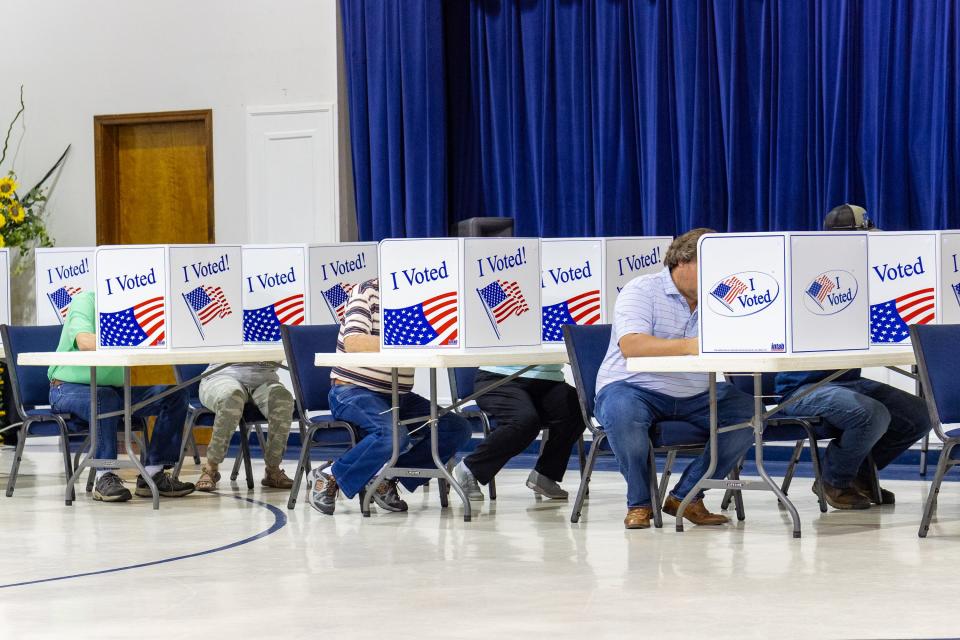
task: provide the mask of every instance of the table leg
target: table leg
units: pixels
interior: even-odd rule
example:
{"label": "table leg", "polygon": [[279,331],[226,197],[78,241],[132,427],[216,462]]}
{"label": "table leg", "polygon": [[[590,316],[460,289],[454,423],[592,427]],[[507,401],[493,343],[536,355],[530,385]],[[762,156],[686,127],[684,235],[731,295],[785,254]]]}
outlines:
{"label": "table leg", "polygon": [[717,391],[717,376],[716,372],[710,372],[708,376],[709,382],[709,439],[710,461],[707,470],[681,502],[676,515],[676,531],[683,532],[683,515],[686,508],[699,492],[705,481],[712,478],[715,472],[718,460],[717,442],[718,436]]}
{"label": "table leg", "polygon": [[[123,367],[124,418],[124,438],[127,455],[145,481],[151,492],[154,511],[159,509],[159,494],[156,485],[139,459],[138,455],[134,452],[132,444],[132,420],[133,416],[132,405],[131,374],[130,367]],[[144,437],[144,447],[148,439]]]}
{"label": "table leg", "polygon": [[441,472],[444,478],[460,497],[464,506],[464,522],[471,522],[471,505],[468,497],[463,489],[450,473],[440,457],[438,446],[438,416],[437,393],[437,377],[435,368],[429,368],[430,390],[430,413],[431,451],[434,463]]}
{"label": "table leg", "polygon": [[389,472],[395,465],[399,457],[399,431],[401,427],[399,413],[399,391],[398,368],[391,368],[391,396],[392,406],[391,410],[392,422],[392,454],[390,459],[387,463],[367,486],[367,490],[361,503],[361,512],[364,517],[370,517],[370,502],[377,487],[387,477]]}
{"label": "table leg", "polygon": [[83,457],[76,466],[72,475],[68,480],[65,495],[65,504],[70,507],[75,499],[75,484],[78,480],[83,470],[89,465],[89,461],[95,457],[97,448],[98,413],[97,390],[96,367],[91,367],[90,370],[91,409],[90,413],[91,417],[88,427],[90,431],[90,449]]}
{"label": "table leg", "polygon": [[798,512],[793,504],[779,486],[768,474],[765,468],[763,456],[763,432],[764,424],[763,420],[764,408],[762,392],[762,373],[754,373],[754,416],[752,420],[755,438],[755,458],[758,474],[776,496],[780,502],[790,513],[793,524],[793,538],[801,538],[801,530]]}

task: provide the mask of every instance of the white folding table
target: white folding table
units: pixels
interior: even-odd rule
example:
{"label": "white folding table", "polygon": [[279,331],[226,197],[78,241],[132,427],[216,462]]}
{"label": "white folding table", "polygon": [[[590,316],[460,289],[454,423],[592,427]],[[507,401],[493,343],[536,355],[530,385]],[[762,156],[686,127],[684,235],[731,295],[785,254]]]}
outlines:
{"label": "white folding table", "polygon": [[[566,364],[568,360],[566,350],[561,346],[540,346],[497,349],[444,350],[400,349],[363,353],[316,353],[315,366],[352,368],[371,367],[392,370],[392,398],[393,446],[391,459],[368,486],[377,487],[381,481],[398,477],[437,478],[453,487],[464,504],[464,521],[471,521],[471,507],[467,495],[454,479],[439,456],[438,447],[437,418],[456,409],[488,391],[514,379],[533,366],[555,364]],[[520,366],[522,369],[441,410],[437,401],[437,369],[480,366]],[[430,416],[400,421],[399,413],[398,368],[427,368],[429,372]],[[415,423],[426,424],[430,427],[431,449],[435,469],[395,467],[400,454],[399,445],[399,427]],[[361,507],[364,517],[370,516],[369,504],[374,491],[368,489]]]}
{"label": "white folding table", "polygon": [[[899,367],[915,365],[913,349],[892,347],[858,351],[831,352],[799,355],[775,354],[746,354],[656,357],[632,357],[627,359],[627,370],[635,372],[664,373],[707,373],[709,383],[709,424],[710,462],[705,474],[682,501],[676,516],[676,531],[683,531],[682,516],[687,506],[702,488],[719,488],[733,491],[762,490],[773,492],[790,513],[793,524],[793,536],[798,539],[801,534],[799,516],[793,504],[770,477],[764,467],[762,437],[765,420],[787,406],[798,401],[819,387],[835,379],[851,368],[886,367],[912,378],[916,375]],[[717,463],[717,433],[750,427],[754,430],[756,466],[762,481],[748,481],[737,479],[712,479]],[[754,415],[749,422],[718,429],[717,410],[717,377],[718,373],[752,375],[754,384]],[[836,370],[831,375],[790,398],[771,407],[766,407],[763,401],[761,379],[762,373],[813,370]]]}
{"label": "white folding table", "polygon": [[[170,387],[162,393],[136,405],[131,402],[131,367],[198,364],[258,362],[262,361],[283,362],[285,357],[282,345],[186,349],[110,349],[91,351],[59,352],[33,352],[20,354],[17,364],[25,366],[47,366],[56,365],[90,367],[91,407],[90,435],[91,447],[75,470],[66,487],[65,503],[69,506],[75,498],[74,485],[84,468],[91,467],[104,468],[136,468],[144,478],[151,491],[154,509],[159,509],[159,495],[154,482],[147,474],[132,446],[132,416],[135,411],[175,391],[192,384],[212,371]],[[123,388],[124,408],[120,412],[97,416],[96,367],[119,367],[123,369]],[[99,417],[111,417],[115,415],[123,415],[124,440],[129,461],[100,459],[93,457],[96,448],[98,421]]]}

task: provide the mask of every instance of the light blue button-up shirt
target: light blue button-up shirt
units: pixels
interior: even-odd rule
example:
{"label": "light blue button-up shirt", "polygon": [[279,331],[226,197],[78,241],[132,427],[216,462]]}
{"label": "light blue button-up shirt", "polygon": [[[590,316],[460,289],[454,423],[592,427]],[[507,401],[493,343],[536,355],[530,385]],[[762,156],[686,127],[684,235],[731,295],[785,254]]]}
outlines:
{"label": "light blue button-up shirt", "polygon": [[698,311],[691,312],[686,300],[677,289],[667,268],[657,273],[638,277],[630,281],[619,294],[616,301],[611,339],[606,355],[598,373],[596,388],[598,393],[604,386],[614,382],[625,381],[643,388],[676,397],[689,397],[708,390],[708,375],[701,373],[647,373],[626,371],[626,360],[619,347],[620,339],[629,334],[644,334],[667,339],[698,337]]}

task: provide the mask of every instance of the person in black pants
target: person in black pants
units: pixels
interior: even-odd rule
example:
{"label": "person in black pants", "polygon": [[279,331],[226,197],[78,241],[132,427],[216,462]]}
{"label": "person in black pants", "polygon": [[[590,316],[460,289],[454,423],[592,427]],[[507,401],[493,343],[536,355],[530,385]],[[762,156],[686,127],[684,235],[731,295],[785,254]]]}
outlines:
{"label": "person in black pants", "polygon": [[[486,485],[511,458],[525,450],[536,438],[541,429],[549,430],[544,447],[525,484],[535,493],[553,499],[566,499],[568,494],[560,485],[574,445],[585,429],[575,389],[565,382],[561,365],[545,365],[532,368],[521,376],[478,397],[477,405],[495,421],[495,427],[471,454],[462,459],[455,468],[454,475],[471,500],[484,500],[479,484]],[[478,391],[518,371],[521,367],[492,367],[479,370],[474,386]]]}

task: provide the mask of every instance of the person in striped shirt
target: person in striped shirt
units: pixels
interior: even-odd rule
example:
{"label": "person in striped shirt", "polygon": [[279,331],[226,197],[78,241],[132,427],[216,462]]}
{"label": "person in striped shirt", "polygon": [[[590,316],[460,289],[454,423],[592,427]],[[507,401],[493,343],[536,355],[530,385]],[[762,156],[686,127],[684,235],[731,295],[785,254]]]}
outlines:
{"label": "person in striped shirt", "polygon": [[[627,357],[694,355],[699,354],[698,339],[697,241],[710,229],[699,228],[685,233],[674,240],[664,257],[664,270],[631,280],[619,294],[616,303],[611,341],[597,377],[596,415],[605,431],[627,484],[627,514],[623,523],[627,529],[649,528],[652,514],[650,489],[648,485],[650,432],[660,421],[686,421],[707,434],[709,429],[708,375],[699,373],[636,373],[626,370]],[[753,414],[753,398],[728,383],[716,385],[719,426],[733,425],[749,421]],[[740,429],[718,434],[718,461],[714,478],[724,478],[754,442],[753,429]],[[686,469],[664,503],[663,511],[674,516],[682,500],[705,473],[709,463],[708,447]],[[684,510],[684,516],[697,525],[719,525],[730,521],[725,516],[709,513],[700,494]]]}
{"label": "person in striped shirt", "polygon": [[[317,469],[311,473],[312,485],[309,500],[312,507],[325,514],[332,516],[340,490],[349,498],[361,493],[392,456],[391,369],[334,367],[331,373],[332,385],[329,395],[329,402],[333,418],[354,424],[363,434],[362,439],[330,467],[330,474]],[[381,328],[379,281],[373,278],[355,287],[346,305],[344,318],[338,337],[337,351],[343,353],[379,351]],[[400,440],[401,454],[396,465],[408,468],[429,468],[433,466],[429,428],[410,425],[401,429]],[[447,413],[438,419],[438,448],[441,459],[446,462],[471,439],[471,428],[466,419],[454,413]],[[412,392],[415,371],[411,368],[398,370],[398,383],[400,395],[400,421],[430,415],[430,405],[428,400]],[[373,497],[376,504],[389,511],[407,511],[407,505],[399,496],[395,480],[387,480],[378,486]],[[425,483],[426,479],[404,478],[400,481],[410,491]]]}

